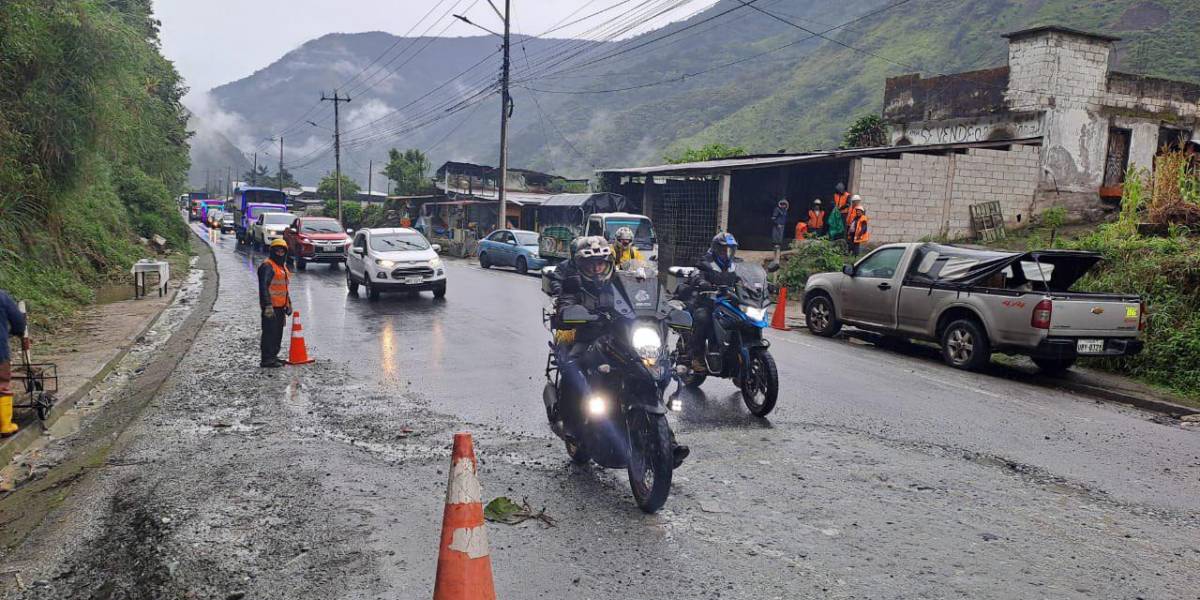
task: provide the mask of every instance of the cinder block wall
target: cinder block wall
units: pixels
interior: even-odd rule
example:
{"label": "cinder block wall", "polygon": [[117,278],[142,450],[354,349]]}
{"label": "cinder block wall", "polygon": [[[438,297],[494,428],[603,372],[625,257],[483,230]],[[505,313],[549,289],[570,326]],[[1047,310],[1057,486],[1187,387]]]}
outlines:
{"label": "cinder block wall", "polygon": [[851,186],[863,199],[871,219],[873,243],[912,241],[945,235],[955,239],[971,235],[969,205],[999,200],[1009,227],[1023,226],[1028,221],[1030,208],[1033,203],[1039,175],[1040,151],[1038,147],[1015,145],[1011,150],[971,149],[966,153],[941,156],[902,153],[899,159],[863,158],[855,168],[856,176]]}

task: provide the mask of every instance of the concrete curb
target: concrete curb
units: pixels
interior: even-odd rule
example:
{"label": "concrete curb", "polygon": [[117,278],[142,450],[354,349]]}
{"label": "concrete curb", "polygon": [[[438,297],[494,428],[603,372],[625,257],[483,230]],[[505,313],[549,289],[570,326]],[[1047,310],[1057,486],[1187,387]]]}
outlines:
{"label": "concrete curb", "polygon": [[1034,384],[1046,387],[1056,388],[1097,397],[1111,401],[1130,405],[1144,410],[1161,413],[1176,418],[1187,415],[1200,414],[1200,409],[1194,408],[1164,400],[1141,395],[1114,390],[1082,382],[1059,379],[1049,379],[1043,383]]}
{"label": "concrete curb", "polygon": [[[101,370],[89,379],[67,398],[58,400],[45,421],[36,420],[23,426],[18,433],[0,441],[0,466],[6,465],[12,461],[13,457],[22,452],[52,427],[63,414],[76,406],[79,400],[85,397],[100,383],[113,372],[121,361],[133,349],[131,345],[121,350],[108,361]],[[170,299],[147,323],[139,332],[135,339],[146,334],[162,316],[163,312],[172,305],[179,291],[177,287],[172,287]],[[205,251],[212,252],[211,248],[205,243]],[[204,286],[210,285],[206,279]],[[201,242],[205,240],[196,236]]]}

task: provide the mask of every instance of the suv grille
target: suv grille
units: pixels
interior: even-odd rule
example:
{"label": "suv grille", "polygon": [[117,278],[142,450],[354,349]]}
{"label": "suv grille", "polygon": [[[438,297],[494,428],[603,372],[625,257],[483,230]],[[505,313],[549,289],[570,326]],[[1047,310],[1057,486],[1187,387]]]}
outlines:
{"label": "suv grille", "polygon": [[403,279],[403,278],[416,276],[427,277],[433,276],[434,272],[432,269],[427,266],[419,266],[415,267],[402,267],[394,269],[391,273],[391,277],[394,279]]}

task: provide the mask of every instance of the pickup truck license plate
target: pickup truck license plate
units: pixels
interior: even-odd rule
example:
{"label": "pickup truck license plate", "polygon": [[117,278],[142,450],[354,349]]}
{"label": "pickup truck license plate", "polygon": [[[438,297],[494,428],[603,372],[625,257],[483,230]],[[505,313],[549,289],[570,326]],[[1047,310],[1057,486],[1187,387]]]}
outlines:
{"label": "pickup truck license plate", "polygon": [[323,250],[327,252],[333,252],[339,249],[338,248],[337,246],[330,245],[332,246],[325,246],[324,245]]}
{"label": "pickup truck license plate", "polygon": [[422,277],[417,276],[413,277],[407,277],[405,280],[405,284],[412,285],[418,284],[422,283]]}
{"label": "pickup truck license plate", "polygon": [[1104,340],[1098,339],[1079,339],[1077,342],[1077,354],[1100,354],[1104,352]]}

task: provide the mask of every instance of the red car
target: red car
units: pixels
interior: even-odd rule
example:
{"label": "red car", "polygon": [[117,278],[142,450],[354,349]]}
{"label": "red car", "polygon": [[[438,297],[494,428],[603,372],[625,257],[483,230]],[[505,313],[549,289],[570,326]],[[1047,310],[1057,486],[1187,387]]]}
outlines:
{"label": "red car", "polygon": [[336,219],[325,217],[299,217],[284,231],[283,236],[289,247],[289,254],[297,270],[305,270],[309,262],[329,263],[335,269],[346,260],[346,254],[350,241],[348,233]]}

